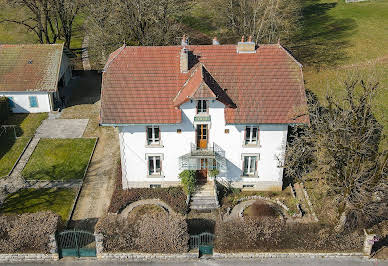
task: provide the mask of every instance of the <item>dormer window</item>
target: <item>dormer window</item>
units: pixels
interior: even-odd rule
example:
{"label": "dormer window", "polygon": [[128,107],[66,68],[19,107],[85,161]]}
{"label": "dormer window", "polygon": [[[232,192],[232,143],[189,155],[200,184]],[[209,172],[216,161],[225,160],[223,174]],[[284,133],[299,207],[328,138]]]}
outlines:
{"label": "dormer window", "polygon": [[205,100],[198,100],[197,105],[197,114],[206,113],[208,112],[207,101]]}

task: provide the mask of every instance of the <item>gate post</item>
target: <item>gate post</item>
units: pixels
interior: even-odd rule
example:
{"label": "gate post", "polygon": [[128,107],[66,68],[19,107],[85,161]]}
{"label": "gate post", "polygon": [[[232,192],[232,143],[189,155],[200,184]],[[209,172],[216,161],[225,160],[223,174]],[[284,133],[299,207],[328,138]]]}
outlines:
{"label": "gate post", "polygon": [[103,234],[99,233],[94,233],[96,245],[96,253],[97,259],[101,259],[102,258],[103,246]]}
{"label": "gate post", "polygon": [[53,255],[52,256],[53,260],[59,260],[58,247],[56,239],[56,237],[55,233],[50,235],[49,236],[49,253]]}

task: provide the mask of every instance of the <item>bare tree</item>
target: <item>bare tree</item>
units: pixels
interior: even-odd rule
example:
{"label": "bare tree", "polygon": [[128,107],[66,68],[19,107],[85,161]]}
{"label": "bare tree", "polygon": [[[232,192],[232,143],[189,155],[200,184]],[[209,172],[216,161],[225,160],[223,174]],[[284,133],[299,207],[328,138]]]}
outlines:
{"label": "bare tree", "polygon": [[[90,0],[89,5],[89,16],[87,24],[91,54],[100,57],[105,57],[111,52],[124,43],[131,45],[166,45],[176,43],[176,37],[181,35],[181,27],[179,22],[181,14],[186,10],[186,1],[174,0]],[[102,58],[102,62],[107,58]]]}
{"label": "bare tree", "polygon": [[217,0],[211,2],[212,8],[220,11],[218,12],[221,16],[220,23],[222,27],[226,28],[237,38],[244,36],[252,36],[256,43],[274,43],[280,40],[287,40],[295,34],[299,28],[299,19],[301,15],[301,5],[299,0]]}
{"label": "bare tree", "polygon": [[27,28],[27,30],[34,32],[38,38],[41,43],[55,43],[59,36],[58,29],[57,25],[58,25],[57,17],[50,4],[50,0],[6,0],[3,4],[22,11],[26,10],[26,13],[20,12],[14,17],[10,17],[0,18],[0,23],[3,22],[15,23],[23,26]]}
{"label": "bare tree", "polygon": [[82,0],[50,0],[51,5],[53,10],[57,16],[61,24],[57,24],[58,30],[63,35],[64,39],[64,46],[70,48],[70,44],[72,36],[73,28],[73,23],[79,11],[82,6]]}
{"label": "bare tree", "polygon": [[287,175],[298,180],[305,180],[309,173],[314,172],[317,177],[327,184],[328,189],[327,193],[332,196],[338,215],[337,230],[352,229],[373,224],[387,218],[388,214],[388,151],[384,149],[383,141],[386,139],[382,132],[382,127],[374,117],[372,108],[374,95],[378,89],[378,83],[369,83],[362,81],[355,80],[345,83],[346,94],[341,100],[331,96],[326,97],[328,105],[323,108],[316,99],[309,97],[309,106],[311,125],[294,129],[295,137],[290,139],[287,147],[285,169]]}

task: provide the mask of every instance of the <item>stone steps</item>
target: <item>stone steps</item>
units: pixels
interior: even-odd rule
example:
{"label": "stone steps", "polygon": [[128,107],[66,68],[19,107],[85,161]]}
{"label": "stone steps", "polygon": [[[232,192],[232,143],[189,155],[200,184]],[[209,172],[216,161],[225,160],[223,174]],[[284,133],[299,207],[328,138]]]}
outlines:
{"label": "stone steps", "polygon": [[216,194],[212,183],[207,183],[198,187],[196,191],[192,194],[190,202],[190,208],[194,210],[211,210],[216,209],[218,208],[218,204],[216,198]]}

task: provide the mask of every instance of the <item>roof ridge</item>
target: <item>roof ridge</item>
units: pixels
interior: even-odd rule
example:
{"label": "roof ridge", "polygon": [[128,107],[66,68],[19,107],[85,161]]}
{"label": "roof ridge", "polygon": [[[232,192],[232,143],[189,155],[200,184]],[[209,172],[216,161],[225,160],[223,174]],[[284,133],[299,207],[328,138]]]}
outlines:
{"label": "roof ridge", "polygon": [[103,69],[102,72],[106,72],[112,62],[119,56],[126,46],[125,42],[123,45],[123,46],[120,47],[110,54],[111,55],[115,52],[119,50],[119,51],[110,61],[108,60]]}

